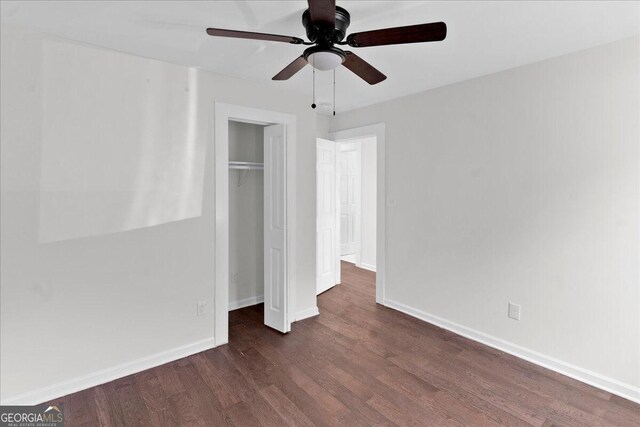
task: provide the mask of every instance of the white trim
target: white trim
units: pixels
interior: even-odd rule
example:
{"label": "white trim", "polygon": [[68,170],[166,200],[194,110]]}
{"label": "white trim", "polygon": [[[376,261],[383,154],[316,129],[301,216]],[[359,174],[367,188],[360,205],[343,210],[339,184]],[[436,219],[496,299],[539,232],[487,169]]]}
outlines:
{"label": "white trim", "polygon": [[296,276],[295,272],[296,262],[296,141],[297,136],[295,115],[223,103],[215,101],[214,116],[214,143],[215,187],[213,196],[215,200],[215,271],[214,292],[214,334],[217,346],[228,343],[228,318],[229,304],[228,295],[229,273],[229,231],[228,146],[228,121],[235,121],[266,125],[273,124],[284,124],[286,128],[286,213],[286,272],[285,289],[286,309],[285,318],[289,330],[294,311],[295,303]]}
{"label": "white trim", "polygon": [[334,244],[335,256],[334,264],[335,272],[335,285],[340,284],[342,280],[341,275],[341,228],[340,214],[341,212],[341,189],[340,187],[341,183],[339,173],[340,161],[340,155],[339,144],[332,140],[335,149],[334,164],[334,186],[335,192],[334,197],[335,209],[334,218],[335,216],[334,232],[335,240]]}
{"label": "white trim", "polygon": [[229,311],[236,310],[242,308],[260,304],[264,302],[264,295],[259,295],[261,296],[250,297],[234,301],[229,302]]}
{"label": "white trim", "polygon": [[304,320],[305,319],[319,315],[319,311],[317,306],[315,306],[301,311],[296,314],[296,321]]}
{"label": "white trim", "polygon": [[209,338],[171,349],[98,371],[49,386],[6,398],[2,399],[2,405],[34,405],[64,396],[102,384],[136,373],[162,365],[215,347],[214,338]]}
{"label": "white trim", "polygon": [[340,142],[348,140],[359,139],[366,137],[375,136],[377,145],[377,204],[376,253],[376,302],[379,304],[384,304],[385,298],[385,283],[386,279],[385,275],[386,243],[386,206],[387,202],[386,187],[386,136],[385,123],[379,123],[377,124],[344,130],[330,132],[330,139]]}
{"label": "white trim", "polygon": [[355,265],[356,263],[357,265],[356,258],[356,252],[349,254],[337,257],[339,258],[339,261],[343,261],[351,263]]}
{"label": "white trim", "polygon": [[510,354],[561,374],[635,402],[640,403],[640,387],[633,386],[549,356],[473,329],[411,307],[398,302],[386,299],[384,305],[429,323],[451,331],[462,336]]}
{"label": "white trim", "polygon": [[374,272],[376,272],[376,266],[370,264],[364,263],[356,263],[356,267],[368,270]]}

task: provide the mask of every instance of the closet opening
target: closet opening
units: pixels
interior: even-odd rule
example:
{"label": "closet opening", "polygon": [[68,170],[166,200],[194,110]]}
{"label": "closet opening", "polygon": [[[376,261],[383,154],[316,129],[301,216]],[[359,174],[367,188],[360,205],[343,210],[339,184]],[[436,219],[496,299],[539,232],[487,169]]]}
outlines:
{"label": "closet opening", "polygon": [[251,323],[259,322],[282,333],[288,333],[295,316],[295,250],[295,148],[296,118],[292,115],[220,103],[215,104],[215,208],[216,216],[215,233],[214,340],[216,346],[229,342],[229,324],[237,320],[237,310],[249,316]]}
{"label": "closet opening", "polygon": [[263,139],[264,125],[230,121],[228,125],[229,143],[229,311],[262,304],[264,300],[264,208],[264,158]]}

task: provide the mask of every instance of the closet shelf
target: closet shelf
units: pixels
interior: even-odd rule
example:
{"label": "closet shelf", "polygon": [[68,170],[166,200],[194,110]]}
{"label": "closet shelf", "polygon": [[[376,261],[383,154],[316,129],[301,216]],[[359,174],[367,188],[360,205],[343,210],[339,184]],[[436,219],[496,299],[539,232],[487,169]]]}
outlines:
{"label": "closet shelf", "polygon": [[230,161],[229,164],[229,168],[231,169],[250,170],[263,170],[264,168],[264,164],[262,163],[252,162]]}

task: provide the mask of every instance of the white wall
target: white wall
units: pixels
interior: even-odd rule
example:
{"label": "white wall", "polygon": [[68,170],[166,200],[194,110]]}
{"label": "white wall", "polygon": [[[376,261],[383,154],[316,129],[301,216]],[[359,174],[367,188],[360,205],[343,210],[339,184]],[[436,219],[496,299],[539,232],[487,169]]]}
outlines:
{"label": "white wall", "polygon": [[316,119],[316,134],[318,138],[330,139],[330,135],[329,135],[331,124],[332,117],[324,114],[317,114]]}
{"label": "white wall", "polygon": [[[231,309],[242,306],[253,305],[264,297],[264,223],[263,210],[264,202],[263,171],[257,170],[238,170],[230,169],[229,186],[229,279],[229,303]],[[233,161],[263,162],[263,126],[245,123],[229,122],[229,159]]]}
{"label": "white wall", "polygon": [[361,147],[361,243],[359,266],[368,269],[375,270],[376,266],[376,233],[377,221],[376,217],[377,195],[377,151],[376,138],[367,138],[362,140]]}
{"label": "white wall", "polygon": [[[198,75],[196,71],[152,61],[142,62],[137,57],[110,54],[94,49],[75,50],[62,43],[47,41],[42,49],[41,100],[41,125],[42,145],[40,160],[39,241],[48,242],[130,230],[201,216],[204,164],[207,148],[206,140],[198,137],[200,132],[195,121],[199,92]],[[116,56],[119,60],[116,68],[112,62]]]}
{"label": "white wall", "polygon": [[[131,369],[141,369],[150,363],[210,346],[213,334],[214,242],[215,216],[214,203],[213,112],[215,101],[291,113],[297,115],[297,277],[296,300],[298,312],[315,308],[315,245],[315,197],[314,180],[316,117],[304,98],[264,86],[152,60],[48,38],[3,24],[1,36],[1,212],[1,310],[1,397],[3,402],[27,393],[16,401],[31,404]],[[43,187],[41,177],[64,176],[59,190],[74,190],[63,169],[70,166],[97,165],[94,169],[81,171],[92,179],[79,200],[90,200],[114,216],[138,198],[155,201],[144,205],[139,218],[146,219],[152,206],[166,206],[165,201],[185,199],[189,215],[144,224],[138,229],[104,234],[117,228],[65,224],[65,230],[83,229],[86,237],[39,243],[41,199],[49,188]],[[72,146],[100,143],[100,149],[77,152],[49,151],[48,141],[60,141],[57,127],[43,115],[47,90],[58,83],[69,90],[54,92],[59,108],[81,102],[83,117],[76,116],[77,108],[59,111],[55,118],[63,124],[78,123]],[[145,186],[134,187],[131,178],[150,164],[164,166],[143,173]],[[196,317],[196,303],[201,300],[209,302],[207,315]],[[194,172],[196,179],[174,180],[176,171]],[[170,102],[179,101],[188,114],[177,114]],[[149,78],[148,91],[131,90]],[[121,151],[124,137],[133,144],[129,151]],[[145,197],[155,192],[161,203]],[[150,124],[142,135],[137,125]],[[44,73],[51,68],[57,69],[55,77]],[[139,137],[153,135],[141,146]],[[65,66],[74,81],[65,78]],[[95,221],[81,216],[75,221]],[[107,147],[110,140],[115,144],[113,151]],[[196,173],[203,160],[201,177]],[[117,199],[118,190],[127,197]],[[164,171],[169,181],[160,180]],[[159,112],[149,121],[150,112]],[[90,84],[97,81],[99,90]]]}
{"label": "white wall", "polygon": [[[387,218],[386,303],[500,346],[640,400],[640,295],[639,272],[639,59],[640,43],[637,37],[338,115],[332,122],[333,131],[382,122],[386,123]],[[507,318],[507,302],[522,304],[522,319],[518,322]]]}

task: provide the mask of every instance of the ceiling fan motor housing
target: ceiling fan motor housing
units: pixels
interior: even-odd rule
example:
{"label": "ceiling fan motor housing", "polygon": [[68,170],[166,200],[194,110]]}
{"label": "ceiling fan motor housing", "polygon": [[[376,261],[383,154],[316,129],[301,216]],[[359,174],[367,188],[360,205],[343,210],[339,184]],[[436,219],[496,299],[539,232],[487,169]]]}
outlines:
{"label": "ceiling fan motor housing", "polygon": [[350,24],[350,14],[342,7],[336,6],[335,19],[335,25],[333,25],[321,22],[311,22],[310,12],[307,8],[302,16],[302,23],[306,30],[307,36],[310,41],[315,43],[319,46],[327,48],[343,40],[346,35],[346,31]]}

